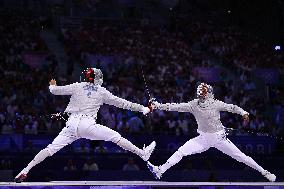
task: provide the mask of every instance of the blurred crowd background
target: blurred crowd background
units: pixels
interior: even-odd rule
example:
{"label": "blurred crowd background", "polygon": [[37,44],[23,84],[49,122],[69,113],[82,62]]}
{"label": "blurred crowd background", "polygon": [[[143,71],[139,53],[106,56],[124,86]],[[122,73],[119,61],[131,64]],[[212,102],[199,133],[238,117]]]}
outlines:
{"label": "blurred crowd background", "polygon": [[[144,105],[148,104],[149,96],[145,87],[148,86],[150,94],[160,102],[186,102],[196,98],[196,86],[202,81],[213,85],[215,97],[220,100],[238,105],[250,113],[250,123],[244,124],[240,116],[222,112],[222,121],[226,127],[236,129],[228,135],[244,151],[252,155],[272,172],[283,173],[283,117],[284,113],[283,70],[283,6],[283,1],[225,1],[191,0],[159,1],[155,0],[141,1],[113,0],[108,1],[94,0],[47,1],[43,0],[0,0],[0,75],[0,141],[4,144],[0,148],[0,169],[4,171],[1,175],[2,180],[11,179],[16,172],[25,166],[39,150],[47,145],[60,131],[65,125],[65,120],[50,119],[50,113],[63,112],[69,100],[69,96],[53,96],[48,89],[48,81],[54,77],[62,85],[80,81],[81,71],[89,66],[102,69],[104,76],[104,86],[115,95]],[[96,141],[79,140],[39,166],[38,173],[31,173],[31,180],[73,179],[114,179],[118,172],[121,176],[117,178],[149,179],[144,163],[132,155],[110,144]],[[188,113],[157,111],[147,116],[105,105],[99,111],[98,123],[108,126],[129,138],[140,146],[154,139],[158,142],[157,151],[153,155],[154,162],[162,162],[185,141],[196,135],[197,124],[193,116]],[[172,175],[166,175],[166,179],[199,180],[194,174],[201,170],[198,174],[203,181],[226,180],[262,180],[261,176],[252,174],[248,177],[240,176],[225,177],[231,173],[242,175],[250,172],[242,165],[215,151],[210,152],[187,159],[174,168]],[[186,169],[188,176],[179,177]],[[120,174],[122,170],[131,174]],[[84,172],[79,178],[77,172]],[[102,168],[100,174],[94,172]],[[144,72],[147,85],[143,79]],[[7,179],[4,175],[10,174]]]}

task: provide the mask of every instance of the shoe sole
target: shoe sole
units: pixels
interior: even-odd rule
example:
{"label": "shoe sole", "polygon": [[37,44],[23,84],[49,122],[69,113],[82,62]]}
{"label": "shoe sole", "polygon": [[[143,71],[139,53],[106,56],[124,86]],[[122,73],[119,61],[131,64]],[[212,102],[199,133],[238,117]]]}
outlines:
{"label": "shoe sole", "polygon": [[23,182],[27,177],[27,175],[21,175],[13,180],[15,181],[13,182],[19,183]]}
{"label": "shoe sole", "polygon": [[148,168],[155,178],[156,179],[160,179],[154,171],[154,170],[151,165],[147,162],[147,166]]}
{"label": "shoe sole", "polygon": [[274,175],[272,179],[271,178],[270,182],[275,182],[276,180],[276,176]]}

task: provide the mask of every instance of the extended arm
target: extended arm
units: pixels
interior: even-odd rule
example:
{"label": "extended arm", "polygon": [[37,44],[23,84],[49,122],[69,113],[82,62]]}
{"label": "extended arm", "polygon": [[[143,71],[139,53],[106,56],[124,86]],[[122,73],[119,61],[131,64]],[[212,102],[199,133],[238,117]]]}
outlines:
{"label": "extended arm", "polygon": [[72,95],[74,91],[76,83],[75,83],[68,85],[62,86],[58,86],[57,87],[56,82],[54,79],[50,81],[50,84],[49,89],[52,94],[57,95]]}
{"label": "extended arm", "polygon": [[170,111],[184,112],[188,112],[192,113],[193,112],[192,101],[191,101],[187,103],[168,103],[162,104],[157,102],[153,102],[154,108],[156,109]]}
{"label": "extended arm", "polygon": [[130,102],[124,99],[118,97],[109,92],[110,91],[105,90],[104,94],[103,92],[104,103],[107,104],[115,106],[121,108],[129,110],[134,111],[142,112],[144,115],[150,112],[150,109],[139,104]]}

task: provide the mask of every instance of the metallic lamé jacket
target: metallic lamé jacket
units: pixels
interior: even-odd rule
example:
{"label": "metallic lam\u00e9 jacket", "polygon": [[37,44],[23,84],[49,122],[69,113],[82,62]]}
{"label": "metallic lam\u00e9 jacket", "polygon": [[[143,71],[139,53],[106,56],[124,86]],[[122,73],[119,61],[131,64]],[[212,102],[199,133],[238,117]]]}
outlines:
{"label": "metallic lam\u00e9 jacket", "polygon": [[203,106],[202,102],[201,104],[197,98],[193,100],[186,103],[170,103],[162,104],[155,102],[156,109],[164,110],[168,111],[189,112],[193,114],[198,124],[198,130],[202,132],[211,133],[217,132],[222,130],[225,128],[224,127],[220,119],[220,112],[223,111],[240,114],[240,115],[249,114],[241,108],[237,106],[232,104],[228,104],[218,100],[212,99],[208,101],[206,101],[206,106]]}
{"label": "metallic lam\u00e9 jacket", "polygon": [[57,86],[53,85],[49,86],[50,92],[55,95],[71,95],[70,101],[65,111],[65,112],[73,114],[83,114],[92,116],[96,116],[99,109],[101,105],[106,104],[133,111],[143,112],[144,106],[134,103],[128,101],[124,99],[118,97],[114,95],[105,88],[98,85],[91,84],[86,82],[82,82],[78,83],[74,83],[69,85],[63,86]]}

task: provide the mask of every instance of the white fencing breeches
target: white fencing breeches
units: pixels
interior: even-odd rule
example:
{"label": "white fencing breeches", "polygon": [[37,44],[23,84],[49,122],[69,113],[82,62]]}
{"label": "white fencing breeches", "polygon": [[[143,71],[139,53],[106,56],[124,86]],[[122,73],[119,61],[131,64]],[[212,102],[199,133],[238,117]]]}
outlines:
{"label": "white fencing breeches", "polygon": [[57,152],[64,147],[70,144],[79,138],[83,138],[93,140],[97,140],[110,141],[115,143],[124,149],[132,152],[140,156],[140,157],[144,155],[144,151],[140,149],[124,138],[117,132],[105,126],[97,124],[95,119],[91,117],[79,116],[73,116],[71,115],[66,123],[66,125],[59,134],[53,141],[53,142],[44,149],[40,151],[24,170],[25,173],[29,172],[30,169],[42,161],[47,157],[52,155]]}
{"label": "white fencing breeches", "polygon": [[226,138],[226,135],[223,130],[215,133],[206,133],[200,132],[199,131],[200,135],[188,141],[182,146],[168,159],[166,163],[160,166],[161,173],[163,173],[171,167],[180,161],[184,156],[188,156],[189,155],[203,152],[207,150],[211,147],[215,147],[215,148],[228,155],[240,162],[245,163],[245,164],[262,173],[263,173],[264,169],[260,166],[250,157],[241,152],[230,140]]}
{"label": "white fencing breeches", "polygon": [[66,123],[66,127],[64,128],[63,129],[50,145],[47,146],[47,148],[50,153],[51,156],[65,146],[80,138],[83,138],[93,140],[98,140],[109,141],[113,142],[117,144],[123,148],[137,154],[137,155],[141,156],[143,152],[127,140],[122,137],[119,133],[105,126],[96,123],[96,120],[92,118],[88,117],[73,117],[71,116]]}

